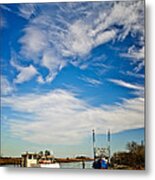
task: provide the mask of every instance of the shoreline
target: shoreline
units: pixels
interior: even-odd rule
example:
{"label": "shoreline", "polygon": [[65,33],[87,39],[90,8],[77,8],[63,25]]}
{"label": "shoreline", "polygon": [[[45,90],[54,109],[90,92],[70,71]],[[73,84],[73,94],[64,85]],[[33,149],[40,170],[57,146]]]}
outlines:
{"label": "shoreline", "polygon": [[[21,165],[22,161],[22,158],[20,157],[0,157],[0,166],[5,165]],[[70,163],[77,162],[88,161],[92,161],[95,159],[91,158],[55,158],[56,162],[61,163]]]}

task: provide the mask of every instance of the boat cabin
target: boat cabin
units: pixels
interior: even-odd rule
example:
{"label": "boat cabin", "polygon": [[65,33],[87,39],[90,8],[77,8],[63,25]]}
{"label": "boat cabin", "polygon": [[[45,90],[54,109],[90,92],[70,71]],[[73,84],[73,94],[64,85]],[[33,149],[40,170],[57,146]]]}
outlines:
{"label": "boat cabin", "polygon": [[25,153],[23,153],[22,156],[22,167],[36,167],[38,163],[38,157],[37,153],[27,152]]}

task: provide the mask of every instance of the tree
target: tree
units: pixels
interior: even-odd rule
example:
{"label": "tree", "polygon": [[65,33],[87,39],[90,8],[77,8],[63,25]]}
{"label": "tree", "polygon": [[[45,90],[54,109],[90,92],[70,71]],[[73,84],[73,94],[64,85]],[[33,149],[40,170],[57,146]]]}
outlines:
{"label": "tree", "polygon": [[127,143],[127,145],[126,145],[128,150],[129,150],[130,153],[134,153],[138,150],[137,149],[139,145],[135,142],[134,141]]}
{"label": "tree", "polygon": [[145,164],[145,148],[143,144],[140,145],[133,141],[133,142],[127,144],[127,148],[129,151],[129,152],[131,155],[130,162],[131,160],[130,164],[134,165],[132,166],[136,166],[140,167],[143,166],[144,168]]}
{"label": "tree", "polygon": [[127,142],[126,148],[127,146],[128,152],[120,152],[114,153],[111,159],[111,163],[114,167],[114,165],[119,166],[117,165],[121,166],[124,165],[129,167],[133,169],[144,169],[145,165],[145,146],[142,144],[140,145],[133,141],[128,143]]}

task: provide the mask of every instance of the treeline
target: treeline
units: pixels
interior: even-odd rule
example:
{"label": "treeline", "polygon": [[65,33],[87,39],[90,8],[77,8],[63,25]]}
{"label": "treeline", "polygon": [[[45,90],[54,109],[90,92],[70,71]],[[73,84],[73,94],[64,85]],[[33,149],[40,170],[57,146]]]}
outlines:
{"label": "treeline", "polygon": [[0,166],[5,165],[21,165],[21,158],[5,157],[0,157]]}
{"label": "treeline", "polygon": [[128,152],[120,152],[114,153],[111,159],[111,166],[114,168],[127,169],[125,168],[134,169],[144,169],[145,167],[145,146],[142,144],[140,145],[135,142],[130,142],[127,144],[127,148]]}

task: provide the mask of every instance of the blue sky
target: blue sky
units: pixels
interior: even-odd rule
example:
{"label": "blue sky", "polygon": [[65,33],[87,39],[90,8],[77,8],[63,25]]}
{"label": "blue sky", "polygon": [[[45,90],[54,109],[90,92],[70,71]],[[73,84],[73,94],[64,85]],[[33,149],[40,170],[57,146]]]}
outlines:
{"label": "blue sky", "polygon": [[70,156],[81,153],[92,155],[91,144],[91,130],[95,129],[97,136],[97,146],[106,146],[106,139],[105,134],[109,128],[112,134],[112,151],[124,150],[127,142],[134,140],[139,143],[144,139],[144,69],[144,51],[145,47],[144,36],[144,4],[142,0],[129,2],[94,2],[27,4],[0,4],[1,15],[1,25],[0,29],[1,37],[0,41],[1,73],[1,100],[2,106],[1,110],[2,142],[2,153],[8,155],[19,155],[24,151],[28,150],[33,151],[39,151],[47,148],[54,151],[57,156]]}

